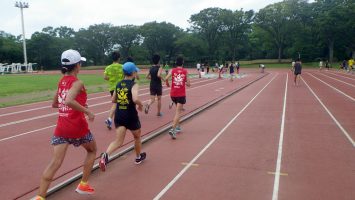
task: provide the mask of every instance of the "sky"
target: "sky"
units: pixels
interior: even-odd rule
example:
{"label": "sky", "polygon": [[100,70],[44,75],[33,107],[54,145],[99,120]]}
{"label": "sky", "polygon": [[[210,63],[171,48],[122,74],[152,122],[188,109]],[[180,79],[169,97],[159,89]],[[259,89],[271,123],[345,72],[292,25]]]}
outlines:
{"label": "sky", "polygon": [[[128,25],[126,24],[141,25],[147,22],[157,21],[158,22],[169,22],[184,29],[190,27],[188,21],[191,15],[196,14],[205,8],[216,7],[233,10],[238,10],[243,9],[244,11],[251,10],[257,11],[262,8],[266,7],[267,5],[282,1],[283,0],[131,0],[127,1],[113,0],[28,0],[23,2],[29,3],[29,8],[23,8],[25,32],[26,38],[30,38],[33,33],[37,31],[41,32],[44,27],[51,26],[54,28],[62,26],[66,26],[72,28],[77,31],[81,28],[87,28],[91,25],[105,23],[109,23],[115,26]],[[0,0],[0,31],[4,31],[16,36],[22,34],[21,19],[21,9],[15,6],[15,0]]]}

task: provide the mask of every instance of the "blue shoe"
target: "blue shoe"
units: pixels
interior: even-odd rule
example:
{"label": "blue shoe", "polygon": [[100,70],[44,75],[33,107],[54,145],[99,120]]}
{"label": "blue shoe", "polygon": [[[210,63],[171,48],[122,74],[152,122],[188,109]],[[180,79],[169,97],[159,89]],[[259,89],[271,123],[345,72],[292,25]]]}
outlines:
{"label": "blue shoe", "polygon": [[106,119],[105,122],[106,125],[109,130],[113,129],[112,128],[112,120]]}
{"label": "blue shoe", "polygon": [[169,134],[171,137],[171,138],[175,140],[176,138],[176,132],[173,128],[169,130]]}
{"label": "blue shoe", "polygon": [[176,132],[178,133],[182,131],[182,130],[178,125],[175,129]]}

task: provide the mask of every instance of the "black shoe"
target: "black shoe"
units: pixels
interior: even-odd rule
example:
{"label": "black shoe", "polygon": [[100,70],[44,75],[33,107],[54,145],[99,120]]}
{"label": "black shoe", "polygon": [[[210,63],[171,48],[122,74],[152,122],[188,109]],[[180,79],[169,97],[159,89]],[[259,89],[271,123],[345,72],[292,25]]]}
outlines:
{"label": "black shoe", "polygon": [[144,159],[145,161],[146,156],[146,153],[144,152],[142,153],[140,153],[140,158],[136,158],[135,160],[135,164],[140,164]]}
{"label": "black shoe", "polygon": [[174,141],[176,138],[176,132],[172,127],[169,131],[169,134]]}

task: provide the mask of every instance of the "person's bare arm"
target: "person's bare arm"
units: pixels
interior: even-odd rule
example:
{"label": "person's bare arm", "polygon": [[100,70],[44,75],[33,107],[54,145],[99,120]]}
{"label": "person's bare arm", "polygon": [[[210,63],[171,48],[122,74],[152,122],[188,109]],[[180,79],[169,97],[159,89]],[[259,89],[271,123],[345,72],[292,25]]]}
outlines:
{"label": "person's bare arm", "polygon": [[117,96],[116,89],[115,89],[113,94],[112,97],[112,103],[117,103]]}
{"label": "person's bare arm", "polygon": [[69,90],[65,101],[65,104],[75,110],[85,113],[88,117],[90,121],[93,121],[95,117],[95,115],[87,108],[79,104],[75,99],[78,94],[79,94],[83,87],[84,86],[82,81],[78,80],[74,82],[72,86]]}
{"label": "person's bare arm", "polygon": [[157,76],[160,78],[163,78],[161,76],[163,69],[162,65],[161,67],[160,65]]}
{"label": "person's bare arm", "polygon": [[52,103],[52,108],[58,108],[58,103],[59,105],[58,98],[58,93],[56,92],[53,98]]}
{"label": "person's bare arm", "polygon": [[109,78],[105,73],[104,76],[104,80],[109,80]]}
{"label": "person's bare arm", "polygon": [[186,73],[186,86],[190,87],[191,85],[190,80],[188,76],[188,73]]}
{"label": "person's bare arm", "polygon": [[139,111],[142,111],[143,109],[143,105],[141,101],[139,100],[138,95],[139,86],[136,82],[132,88],[131,93],[132,91],[132,98],[133,102],[137,105]]}

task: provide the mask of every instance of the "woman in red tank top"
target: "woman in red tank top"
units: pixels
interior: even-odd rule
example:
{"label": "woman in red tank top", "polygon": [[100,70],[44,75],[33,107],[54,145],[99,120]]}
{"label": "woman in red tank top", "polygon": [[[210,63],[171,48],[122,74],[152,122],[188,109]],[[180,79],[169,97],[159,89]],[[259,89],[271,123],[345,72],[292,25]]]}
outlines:
{"label": "woman in red tank top", "polygon": [[80,70],[82,61],[86,61],[86,59],[80,56],[79,52],[70,49],[62,53],[61,60],[62,65],[61,70],[64,76],[61,79],[58,84],[58,90],[53,100],[52,107],[59,109],[59,115],[56,128],[53,136],[51,140],[54,149],[53,156],[51,161],[43,173],[40,184],[39,193],[35,198],[37,200],[43,200],[45,197],[49,186],[56,172],[60,167],[65,157],[68,146],[71,144],[76,147],[80,146],[84,147],[87,152],[86,159],[85,157],[82,179],[75,191],[81,194],[94,194],[94,189],[88,185],[88,179],[96,157],[96,143],[93,136],[88,128],[88,124],[85,118],[85,113],[90,121],[94,120],[95,116],[87,107],[87,94],[83,82],[76,77]]}

